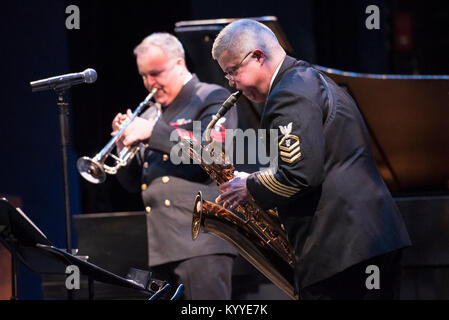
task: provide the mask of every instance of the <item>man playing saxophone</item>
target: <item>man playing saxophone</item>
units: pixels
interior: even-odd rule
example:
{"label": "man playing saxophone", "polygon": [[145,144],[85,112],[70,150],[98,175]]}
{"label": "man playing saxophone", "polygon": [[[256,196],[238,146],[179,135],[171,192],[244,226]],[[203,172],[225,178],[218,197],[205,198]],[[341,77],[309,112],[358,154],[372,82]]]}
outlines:
{"label": "man playing saxophone", "polygon": [[[183,47],[177,38],[167,33],[153,33],[142,41],[134,50],[139,73],[147,90],[158,89],[153,98],[161,107],[161,116],[147,119],[147,112],[136,118],[128,125],[117,142],[118,152],[124,147],[129,147],[139,143],[148,147],[143,147],[128,166],[118,171],[117,177],[122,185],[130,192],[140,191],[147,215],[149,259],[149,264],[154,277],[178,284],[184,284],[183,299],[231,299],[231,279],[233,262],[236,252],[231,245],[213,235],[206,235],[194,243],[191,238],[191,230],[192,210],[196,193],[200,190],[212,200],[220,193],[214,183],[198,165],[188,164],[175,165],[170,158],[170,149],[178,143],[173,137],[191,136],[193,121],[201,121],[201,128],[205,128],[230,93],[220,86],[200,82],[196,75],[192,75],[186,67]],[[237,121],[237,112],[229,112],[221,123],[221,128],[213,133],[216,140],[220,140],[225,137],[225,128],[235,128]],[[121,123],[131,114],[129,109],[127,114],[117,114],[112,123],[113,134],[118,133]]]}
{"label": "man playing saxophone", "polygon": [[[232,208],[252,197],[264,209],[277,208],[281,222],[285,227],[295,255],[295,284],[301,299],[393,299],[398,297],[398,286],[401,249],[410,245],[410,240],[401,216],[376,167],[366,127],[354,101],[345,91],[324,75],[307,63],[287,56],[271,29],[253,20],[243,19],[229,24],[218,35],[213,46],[212,55],[225,73],[230,85],[243,92],[246,97],[255,102],[265,102],[260,127],[266,129],[278,129],[278,167],[248,174],[241,171],[233,180],[220,185],[221,195],[215,200],[227,208]],[[374,266],[379,269],[380,286],[373,288],[366,285],[368,266]]]}

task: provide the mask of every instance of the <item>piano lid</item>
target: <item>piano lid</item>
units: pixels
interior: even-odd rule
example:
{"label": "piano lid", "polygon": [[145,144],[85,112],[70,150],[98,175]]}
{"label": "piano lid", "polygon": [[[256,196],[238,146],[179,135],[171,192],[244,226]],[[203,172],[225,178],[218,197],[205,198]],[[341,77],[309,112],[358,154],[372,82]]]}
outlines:
{"label": "piano lid", "polygon": [[346,88],[356,101],[370,131],[376,161],[381,174],[391,191],[405,193],[411,192],[448,191],[449,187],[449,75],[434,76],[430,75],[413,76],[405,75],[381,75],[347,72],[318,66],[314,66],[325,73],[341,86]]}
{"label": "piano lid", "polygon": [[[209,32],[217,34],[228,24],[242,18],[222,18],[218,19],[193,20],[189,21],[182,21],[175,23],[175,33],[182,33],[193,32],[193,33],[209,31]],[[293,49],[291,45],[288,41],[278,21],[277,17],[273,16],[263,16],[259,17],[250,17],[245,19],[250,19],[255,20],[265,25],[271,29],[278,39],[278,40],[281,45],[289,54],[293,54]]]}

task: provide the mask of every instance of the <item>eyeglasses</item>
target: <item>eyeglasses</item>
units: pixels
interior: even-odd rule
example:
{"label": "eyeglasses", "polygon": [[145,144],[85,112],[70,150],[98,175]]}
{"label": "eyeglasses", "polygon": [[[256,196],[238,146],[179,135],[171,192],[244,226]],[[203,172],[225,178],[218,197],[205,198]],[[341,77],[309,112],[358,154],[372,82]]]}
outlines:
{"label": "eyeglasses", "polygon": [[240,63],[235,66],[224,75],[225,78],[230,81],[234,81],[235,80],[234,77],[238,74],[238,70],[242,65],[242,64],[247,57],[254,51],[252,49],[251,51],[247,53],[243,59],[242,59]]}

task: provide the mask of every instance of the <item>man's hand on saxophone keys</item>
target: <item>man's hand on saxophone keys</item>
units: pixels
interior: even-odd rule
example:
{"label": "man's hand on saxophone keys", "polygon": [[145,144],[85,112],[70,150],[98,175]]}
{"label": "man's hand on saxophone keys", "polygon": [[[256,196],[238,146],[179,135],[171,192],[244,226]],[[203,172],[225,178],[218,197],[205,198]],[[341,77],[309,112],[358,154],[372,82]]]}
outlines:
{"label": "man's hand on saxophone keys", "polygon": [[246,186],[246,180],[250,173],[234,171],[235,177],[231,180],[227,182],[222,184],[218,187],[222,194],[216,198],[215,202],[222,205],[225,209],[232,209],[236,207],[240,204],[250,200],[251,197]]}

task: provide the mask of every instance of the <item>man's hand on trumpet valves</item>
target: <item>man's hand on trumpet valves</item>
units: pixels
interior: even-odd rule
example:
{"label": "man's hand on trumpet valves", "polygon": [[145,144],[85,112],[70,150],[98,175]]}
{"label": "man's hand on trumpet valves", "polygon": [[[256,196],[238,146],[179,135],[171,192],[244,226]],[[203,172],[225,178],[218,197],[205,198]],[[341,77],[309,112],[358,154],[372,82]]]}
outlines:
{"label": "man's hand on trumpet valves", "polygon": [[[152,131],[155,121],[153,120],[149,120],[138,117],[135,117],[131,123],[126,127],[121,136],[116,142],[116,145],[119,151],[125,147],[129,147],[134,144],[141,141],[149,139],[151,137]],[[126,114],[117,114],[112,123],[112,131],[111,135],[115,136],[125,123],[132,115],[132,111],[128,109]]]}

